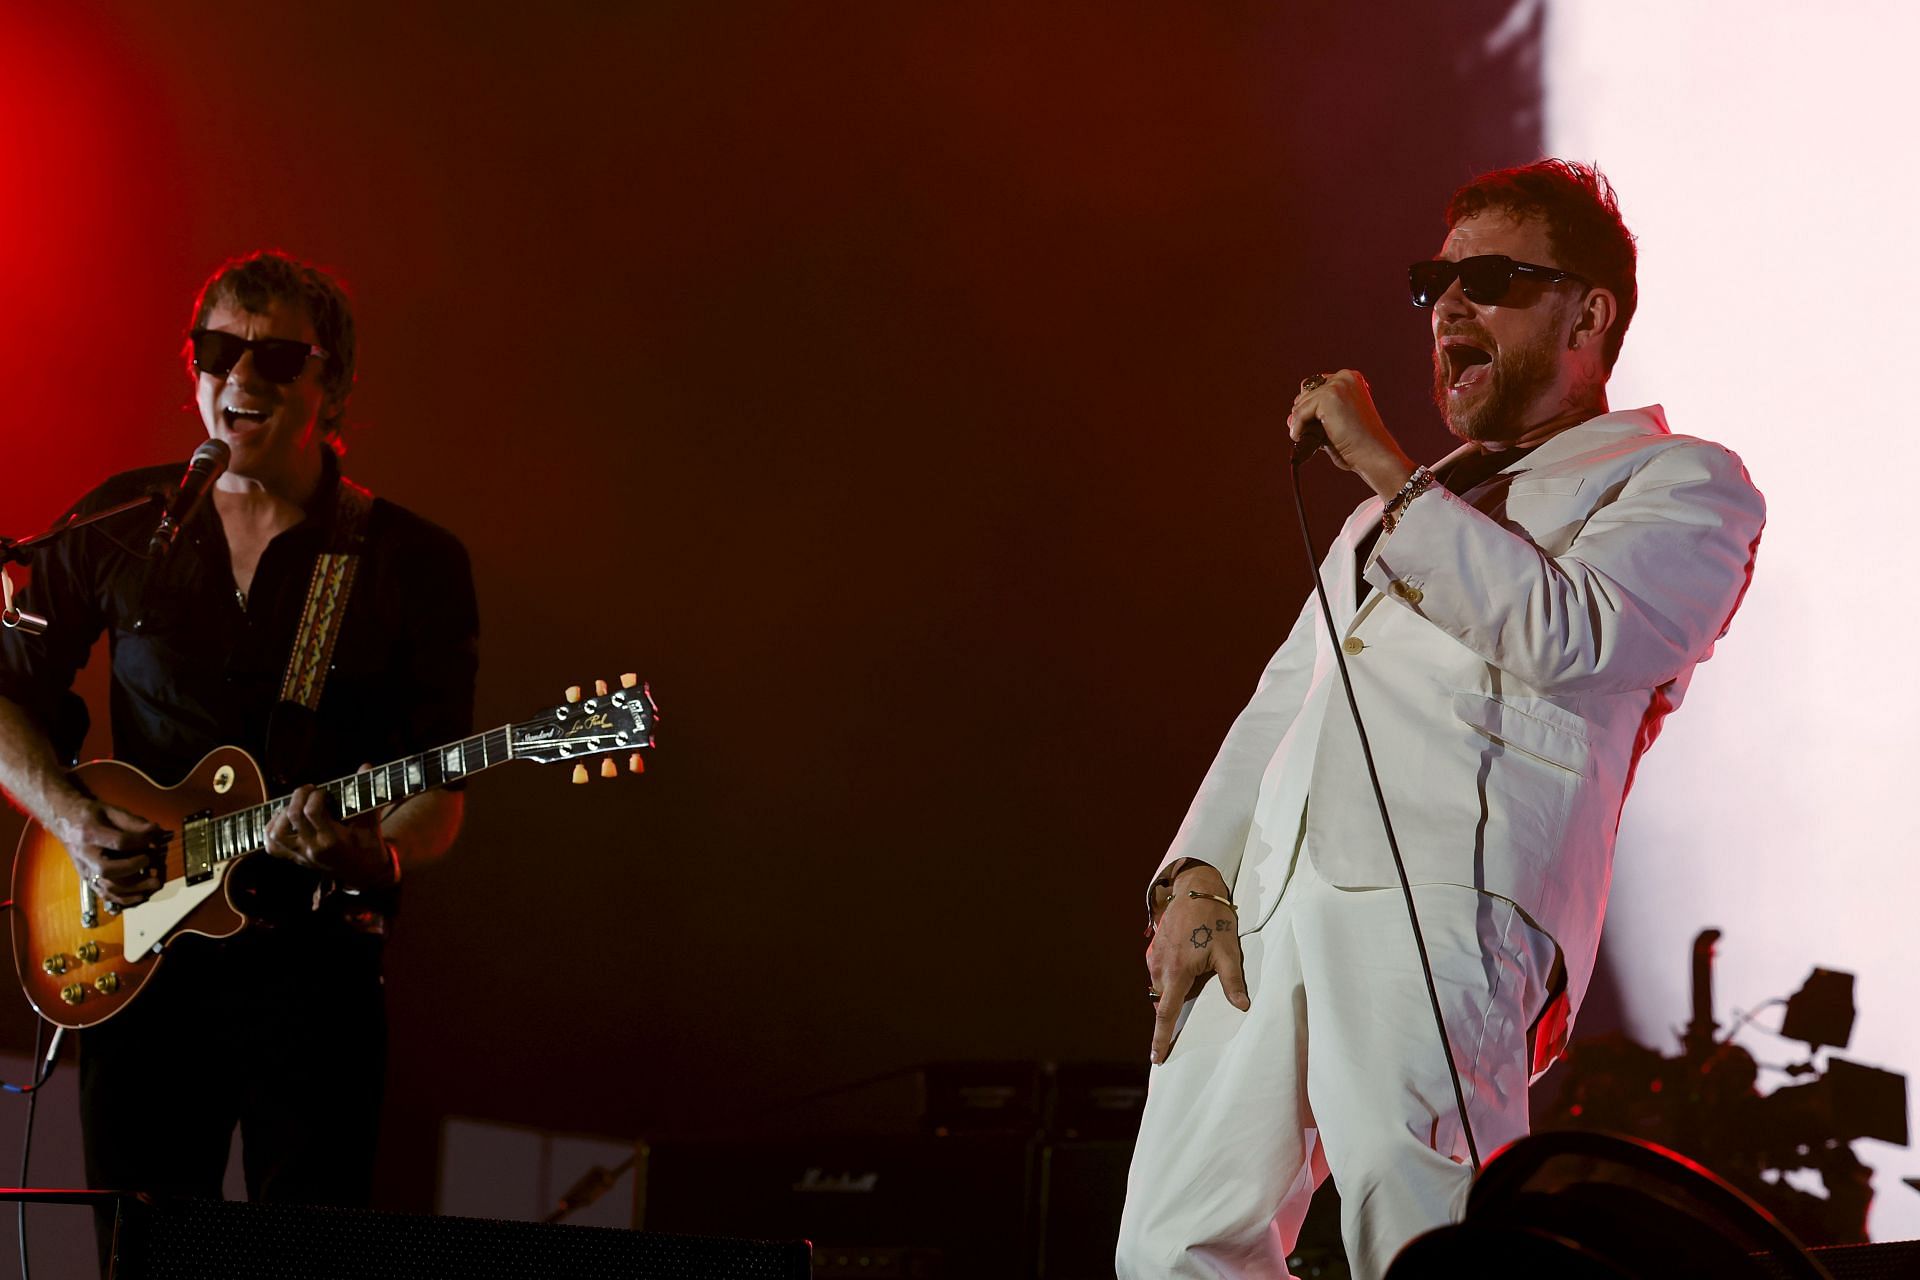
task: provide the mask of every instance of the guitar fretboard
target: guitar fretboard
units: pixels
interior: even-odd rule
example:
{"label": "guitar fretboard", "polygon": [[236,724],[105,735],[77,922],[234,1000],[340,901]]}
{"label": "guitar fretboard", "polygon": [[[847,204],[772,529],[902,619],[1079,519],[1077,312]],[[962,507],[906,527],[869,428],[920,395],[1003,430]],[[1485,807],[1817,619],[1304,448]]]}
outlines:
{"label": "guitar fretboard", "polygon": [[[345,820],[512,760],[512,729],[504,726],[435,749],[325,783],[322,788],[332,799],[335,813]],[[287,806],[286,796],[265,803],[207,819],[211,859],[216,864],[265,849],[266,827]]]}

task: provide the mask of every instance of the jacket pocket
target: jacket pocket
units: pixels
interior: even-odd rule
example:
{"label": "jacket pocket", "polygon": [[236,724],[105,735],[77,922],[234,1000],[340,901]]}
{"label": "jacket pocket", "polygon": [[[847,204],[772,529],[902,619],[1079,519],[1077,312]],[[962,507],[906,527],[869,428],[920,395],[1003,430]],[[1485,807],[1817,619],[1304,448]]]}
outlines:
{"label": "jacket pocket", "polygon": [[1515,479],[1506,490],[1508,498],[1542,495],[1570,496],[1578,492],[1584,482],[1584,477],[1576,476],[1553,477],[1549,476],[1522,476]]}
{"label": "jacket pocket", "polygon": [[1517,696],[1501,697],[1459,689],[1453,693],[1453,708],[1457,717],[1470,728],[1500,744],[1577,777],[1585,777],[1590,757],[1585,723],[1578,715],[1546,699]]}

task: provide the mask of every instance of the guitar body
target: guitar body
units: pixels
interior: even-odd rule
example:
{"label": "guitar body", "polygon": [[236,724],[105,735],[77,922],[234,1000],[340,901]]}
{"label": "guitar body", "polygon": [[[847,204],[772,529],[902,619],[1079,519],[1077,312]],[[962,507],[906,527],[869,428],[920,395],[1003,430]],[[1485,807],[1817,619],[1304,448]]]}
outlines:
{"label": "guitar body", "polygon": [[72,776],[93,797],[145,818],[177,834],[167,850],[167,883],[145,902],[114,914],[82,881],[63,844],[31,820],[22,835],[13,868],[11,925],[14,956],[24,992],[41,1016],[58,1025],[76,1029],[96,1025],[123,1009],[155,974],[167,944],[184,933],[226,938],[248,923],[229,893],[230,873],[247,858],[216,864],[210,877],[188,884],[181,837],[190,818],[224,814],[263,803],[268,798],[262,773],[250,756],[238,747],[221,747],[210,753],[177,786],[163,787],[131,765],[105,759],[80,766]]}
{"label": "guitar body", "polygon": [[[24,992],[41,1017],[66,1028],[97,1026],[127,1006],[151,979],[170,944],[185,934],[228,938],[254,921],[273,925],[308,917],[337,886],[305,865],[267,854],[265,833],[287,798],[269,799],[262,772],[245,750],[229,746],[210,751],[179,785],[164,787],[124,762],[98,761],[81,766],[71,775],[80,788],[95,797],[175,833],[165,852],[165,882],[148,900],[114,914],[80,878],[64,846],[36,822],[27,823],[13,865],[11,931],[15,961]],[[510,724],[319,785],[335,817],[348,822],[509,761],[571,764],[576,784],[589,780],[583,760],[601,756],[601,777],[618,772],[611,755],[624,752],[634,773],[642,770],[641,751],[653,748],[656,710],[647,686],[628,672],[617,691],[596,680],[591,695],[576,685],[565,702],[526,722]]]}

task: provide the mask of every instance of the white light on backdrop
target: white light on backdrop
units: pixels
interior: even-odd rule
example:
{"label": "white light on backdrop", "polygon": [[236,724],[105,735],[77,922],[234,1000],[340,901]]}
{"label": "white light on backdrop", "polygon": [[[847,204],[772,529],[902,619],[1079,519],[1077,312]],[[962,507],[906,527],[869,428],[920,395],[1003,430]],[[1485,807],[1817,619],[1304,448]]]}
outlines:
{"label": "white light on backdrop", "polygon": [[[1915,821],[1920,749],[1920,576],[1908,551],[1920,538],[1920,410],[1913,395],[1920,279],[1920,181],[1913,158],[1920,5],[1851,1],[1817,5],[1770,0],[1553,0],[1547,11],[1546,110],[1548,152],[1601,163],[1640,242],[1640,306],[1611,389],[1614,407],[1663,402],[1674,430],[1718,440],[1741,455],[1770,505],[1754,583],[1732,630],[1645,763],[1621,832],[1608,938],[1634,1038],[1670,1053],[1688,1012],[1688,943],[1700,927],[1719,927],[1719,1016],[1795,990],[1815,964],[1856,972],[1858,1017],[1847,1057],[1912,1075],[1920,1072],[1920,840]],[[1899,1179],[1920,1174],[1920,1154],[1865,1141],[1855,1148],[1875,1171],[1874,1239],[1920,1237],[1920,1195]],[[1752,1029],[1739,1038],[1762,1063],[1791,1063],[1801,1048]]]}

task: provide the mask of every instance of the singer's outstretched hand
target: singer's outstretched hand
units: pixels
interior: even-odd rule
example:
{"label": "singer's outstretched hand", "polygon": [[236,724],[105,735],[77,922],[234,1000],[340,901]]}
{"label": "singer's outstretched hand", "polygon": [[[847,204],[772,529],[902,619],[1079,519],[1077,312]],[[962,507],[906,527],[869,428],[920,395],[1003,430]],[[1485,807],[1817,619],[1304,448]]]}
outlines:
{"label": "singer's outstretched hand", "polygon": [[1236,909],[1209,897],[1189,898],[1189,889],[1229,898],[1228,886],[1216,868],[1199,863],[1181,872],[1173,883],[1173,893],[1160,915],[1146,957],[1151,991],[1158,992],[1150,1060],[1163,1063],[1172,1045],[1177,1020],[1185,1001],[1198,992],[1212,974],[1218,973],[1226,999],[1243,1012],[1251,1008],[1243,970]]}
{"label": "singer's outstretched hand", "polygon": [[1297,441],[1309,423],[1317,422],[1327,441],[1326,451],[1338,468],[1355,472],[1384,500],[1397,493],[1414,471],[1415,465],[1382,422],[1365,378],[1356,370],[1344,369],[1326,375],[1323,384],[1297,394],[1286,421],[1289,437]]}

